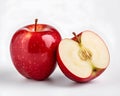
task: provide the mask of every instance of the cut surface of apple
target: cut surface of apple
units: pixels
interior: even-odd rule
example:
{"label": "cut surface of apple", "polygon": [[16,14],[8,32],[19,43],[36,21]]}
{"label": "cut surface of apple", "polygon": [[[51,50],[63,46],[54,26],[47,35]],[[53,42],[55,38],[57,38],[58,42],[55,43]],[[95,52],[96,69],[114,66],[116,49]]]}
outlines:
{"label": "cut surface of apple", "polygon": [[[108,66],[110,59],[108,48],[107,48],[105,43],[104,42],[96,33],[89,31],[85,31],[78,35],[76,36],[77,40],[69,39],[63,39],[60,43],[58,49],[58,63],[61,67],[61,64],[72,74],[78,77],[83,78],[87,78],[92,75],[92,78],[96,77],[97,74],[100,74],[96,71],[100,72],[100,70],[104,70]],[[63,72],[66,75],[69,73]],[[60,69],[63,71],[66,71],[61,69],[65,68],[63,68]],[[61,63],[60,61],[61,59]]]}

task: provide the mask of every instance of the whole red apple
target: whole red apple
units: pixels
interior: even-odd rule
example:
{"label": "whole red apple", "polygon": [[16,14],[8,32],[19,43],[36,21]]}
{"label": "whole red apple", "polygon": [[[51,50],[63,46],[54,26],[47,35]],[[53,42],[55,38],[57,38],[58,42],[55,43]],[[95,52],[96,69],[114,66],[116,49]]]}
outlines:
{"label": "whole red apple", "polygon": [[56,51],[59,43],[61,39],[61,37],[58,31],[53,27],[49,25],[45,24],[37,24],[37,20],[38,21],[36,18],[35,23],[35,24],[28,25],[20,29],[13,35],[10,45],[10,51],[12,60],[14,64],[14,65],[19,72],[20,73],[24,76],[31,79],[39,80],[43,80],[49,77],[50,74],[54,71],[56,64]]}
{"label": "whole red apple", "polygon": [[101,74],[107,67],[109,65],[110,57],[108,49],[104,41],[95,33],[91,31],[87,30],[77,35],[74,33],[75,36],[71,39],[63,39],[60,43],[58,49],[57,60],[60,67],[63,73],[69,78],[75,81],[80,82],[87,82],[95,78]]}

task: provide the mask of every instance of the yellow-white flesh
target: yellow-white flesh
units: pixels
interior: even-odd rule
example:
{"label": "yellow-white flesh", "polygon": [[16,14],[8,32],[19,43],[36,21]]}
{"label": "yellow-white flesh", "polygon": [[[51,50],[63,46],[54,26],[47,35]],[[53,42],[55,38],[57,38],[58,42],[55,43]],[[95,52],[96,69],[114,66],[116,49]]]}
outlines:
{"label": "yellow-white flesh", "polygon": [[83,32],[81,37],[81,41],[82,47],[83,45],[85,49],[86,48],[90,50],[92,54],[92,58],[91,58],[90,62],[86,60],[86,61],[81,59],[80,56],[80,48],[81,48],[78,42],[75,41],[70,39],[65,39],[60,42],[59,47],[59,54],[61,59],[63,63],[69,71],[73,73],[77,76],[84,78],[85,78],[91,75],[91,74],[93,70],[93,65],[95,68],[99,68],[103,69],[106,68],[109,62],[109,54],[108,50],[106,46],[100,37],[95,34],[96,33],[90,32]]}
{"label": "yellow-white flesh", "polygon": [[82,43],[85,48],[89,49],[92,53],[92,61],[95,67],[100,68],[106,68],[109,63],[109,58],[110,60],[109,53],[107,47],[102,39],[96,34],[92,32],[87,31],[83,33],[81,37]]}

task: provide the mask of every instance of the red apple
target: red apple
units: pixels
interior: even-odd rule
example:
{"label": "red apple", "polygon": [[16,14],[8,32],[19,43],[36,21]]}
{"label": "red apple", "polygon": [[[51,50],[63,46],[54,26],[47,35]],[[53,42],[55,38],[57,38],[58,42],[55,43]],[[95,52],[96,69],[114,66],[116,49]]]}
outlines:
{"label": "red apple", "polygon": [[58,31],[53,27],[49,25],[45,24],[37,24],[37,18],[35,21],[35,24],[28,25],[20,29],[13,35],[10,45],[10,51],[12,60],[14,64],[14,65],[19,72],[20,73],[24,76],[31,79],[39,80],[43,80],[49,77],[50,74],[54,71],[56,64],[56,51],[59,43],[61,39],[61,37]]}
{"label": "red apple", "polygon": [[75,36],[71,39],[65,39],[61,40],[61,41],[58,48],[57,60],[60,68],[65,75],[69,78],[75,81],[80,82],[87,82],[95,78],[101,74],[107,67],[109,65],[110,57],[108,49],[106,45],[102,39],[95,33],[91,31],[87,30],[88,31],[81,32],[81,33],[77,35],[74,33]]}

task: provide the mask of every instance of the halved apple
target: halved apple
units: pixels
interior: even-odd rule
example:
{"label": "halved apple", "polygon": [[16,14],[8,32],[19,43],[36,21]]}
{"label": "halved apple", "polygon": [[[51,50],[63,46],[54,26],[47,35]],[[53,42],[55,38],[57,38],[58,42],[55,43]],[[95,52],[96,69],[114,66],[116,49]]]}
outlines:
{"label": "halved apple", "polygon": [[58,47],[58,51],[57,58],[58,64],[63,73],[69,78],[75,81],[80,82],[87,82],[93,79],[98,76],[106,69],[109,64],[110,58],[109,52],[107,47],[103,40],[95,33],[91,31],[87,30],[77,35],[74,33],[72,34],[76,35],[71,39],[63,39],[60,43]]}

